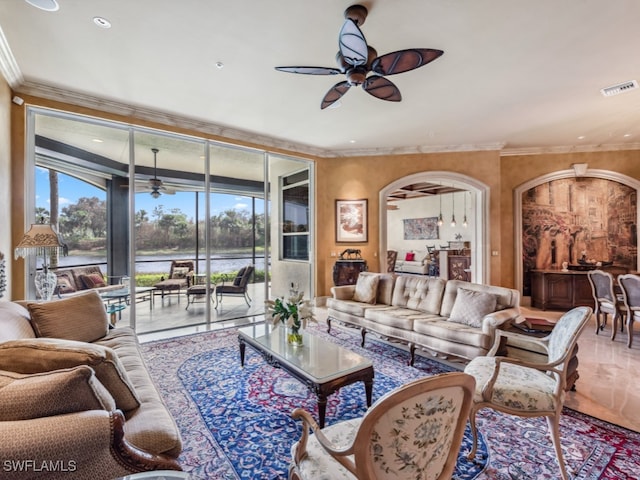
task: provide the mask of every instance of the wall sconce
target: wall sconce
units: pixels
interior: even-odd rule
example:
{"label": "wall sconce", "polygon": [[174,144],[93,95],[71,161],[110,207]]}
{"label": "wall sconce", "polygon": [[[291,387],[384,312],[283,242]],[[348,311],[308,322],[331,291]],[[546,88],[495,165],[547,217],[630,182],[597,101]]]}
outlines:
{"label": "wall sconce", "polygon": [[57,276],[49,270],[49,266],[47,260],[47,253],[50,257],[56,250],[60,252],[64,244],[52,225],[41,223],[36,224],[32,224],[30,229],[24,234],[23,238],[17,246],[14,253],[15,259],[24,258],[32,251],[37,255],[43,255],[43,265],[42,270],[37,270],[34,277],[36,289],[39,297],[44,300],[51,300],[55,289],[57,285]]}

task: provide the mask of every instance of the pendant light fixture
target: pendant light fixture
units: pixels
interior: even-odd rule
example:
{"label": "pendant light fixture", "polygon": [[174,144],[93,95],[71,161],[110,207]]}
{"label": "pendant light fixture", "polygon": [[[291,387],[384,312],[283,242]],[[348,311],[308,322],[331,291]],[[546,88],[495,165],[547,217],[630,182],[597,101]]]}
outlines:
{"label": "pendant light fixture", "polygon": [[457,225],[455,217],[455,193],[452,193],[452,212],[451,227],[455,227]]}
{"label": "pendant light fixture", "polygon": [[440,212],[438,218],[437,224],[438,226],[442,226],[443,224],[442,205],[442,195],[440,192],[439,196],[440,206]]}
{"label": "pendant light fixture", "polygon": [[466,193],[468,192],[464,192],[464,210],[463,223],[463,227],[468,227],[468,224],[466,212]]}

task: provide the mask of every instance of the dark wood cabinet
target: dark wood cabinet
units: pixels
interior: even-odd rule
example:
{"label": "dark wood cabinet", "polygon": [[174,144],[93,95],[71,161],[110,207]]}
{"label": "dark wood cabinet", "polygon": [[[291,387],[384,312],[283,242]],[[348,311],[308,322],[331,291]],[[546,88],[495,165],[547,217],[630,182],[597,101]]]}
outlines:
{"label": "dark wood cabinet", "polygon": [[534,308],[564,310],[568,310],[576,306],[587,306],[594,307],[594,302],[590,285],[587,276],[587,272],[581,271],[569,271],[565,272],[556,270],[533,270],[531,273],[531,304]]}
{"label": "dark wood cabinet", "polygon": [[467,281],[471,281],[471,271],[470,273],[471,257],[468,255],[453,255],[449,254],[448,259],[448,279],[451,279]]}
{"label": "dark wood cabinet", "polygon": [[333,269],[333,281],[336,286],[347,285],[354,285],[356,284],[359,273],[367,270],[367,264],[365,260],[360,259],[360,260],[337,260]]}

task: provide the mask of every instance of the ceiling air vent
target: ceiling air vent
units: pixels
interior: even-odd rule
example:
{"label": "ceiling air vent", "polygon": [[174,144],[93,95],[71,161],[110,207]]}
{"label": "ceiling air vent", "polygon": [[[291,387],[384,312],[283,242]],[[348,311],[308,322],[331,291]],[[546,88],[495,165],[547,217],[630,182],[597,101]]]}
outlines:
{"label": "ceiling air vent", "polygon": [[607,97],[615,95],[639,88],[638,82],[636,80],[632,80],[623,83],[604,88],[600,90],[603,96]]}

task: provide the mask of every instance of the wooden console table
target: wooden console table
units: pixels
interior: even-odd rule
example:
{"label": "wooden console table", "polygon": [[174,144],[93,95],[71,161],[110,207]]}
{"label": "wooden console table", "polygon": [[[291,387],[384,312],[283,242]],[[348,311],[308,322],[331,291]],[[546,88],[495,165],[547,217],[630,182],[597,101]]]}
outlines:
{"label": "wooden console table", "polygon": [[544,310],[550,309],[559,310],[568,310],[577,306],[585,306],[594,307],[594,301],[591,290],[586,271],[538,270],[531,270],[531,303],[532,307]]}
{"label": "wooden console table", "polygon": [[333,281],[336,286],[347,285],[354,285],[356,284],[359,273],[367,270],[367,260],[359,259],[357,260],[337,260],[333,269]]}

